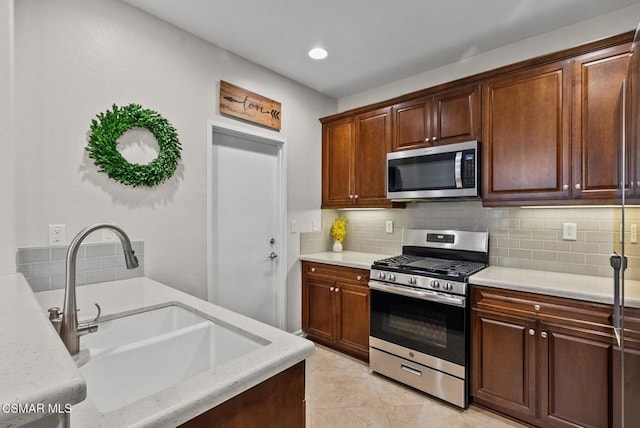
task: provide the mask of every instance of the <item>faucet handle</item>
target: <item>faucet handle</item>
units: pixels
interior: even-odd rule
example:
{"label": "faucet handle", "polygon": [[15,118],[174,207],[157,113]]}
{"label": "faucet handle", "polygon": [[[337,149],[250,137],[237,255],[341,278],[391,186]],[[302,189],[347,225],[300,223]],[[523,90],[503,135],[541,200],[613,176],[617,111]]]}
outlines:
{"label": "faucet handle", "polygon": [[48,309],[49,315],[49,320],[53,322],[55,320],[59,318],[61,314],[61,311],[59,307],[52,307]]}
{"label": "faucet handle", "polygon": [[94,303],[97,308],[98,312],[96,317],[92,320],[85,323],[78,324],[78,335],[83,335],[89,333],[95,333],[98,329],[98,324],[101,313],[101,308],[98,303]]}
{"label": "faucet handle", "polygon": [[62,312],[59,307],[53,307],[48,309],[49,315],[49,319],[50,321],[59,335],[61,327],[62,321]]}

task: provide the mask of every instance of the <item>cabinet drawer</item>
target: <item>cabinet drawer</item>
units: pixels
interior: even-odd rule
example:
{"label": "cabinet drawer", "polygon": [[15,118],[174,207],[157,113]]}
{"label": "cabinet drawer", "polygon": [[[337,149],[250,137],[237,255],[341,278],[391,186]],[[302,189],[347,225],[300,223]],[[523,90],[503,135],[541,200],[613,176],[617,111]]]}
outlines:
{"label": "cabinet drawer", "polygon": [[478,286],[472,286],[472,304],[474,308],[497,311],[517,315],[525,316],[550,322],[557,321],[592,328],[601,327],[607,330],[612,326],[612,306],[608,305],[581,301],[538,294]]}
{"label": "cabinet drawer", "polygon": [[369,270],[360,269],[334,265],[305,261],[302,265],[303,274],[310,277],[325,278],[330,278],[337,281],[341,280],[368,285],[369,277]]}

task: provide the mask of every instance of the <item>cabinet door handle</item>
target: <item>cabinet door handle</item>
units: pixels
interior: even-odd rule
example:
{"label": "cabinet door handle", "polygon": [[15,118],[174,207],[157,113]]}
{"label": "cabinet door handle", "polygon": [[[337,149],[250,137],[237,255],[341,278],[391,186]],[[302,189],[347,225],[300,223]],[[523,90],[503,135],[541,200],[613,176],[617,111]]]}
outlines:
{"label": "cabinet door handle", "polygon": [[362,276],[360,275],[359,275],[356,277],[357,281],[361,281],[362,280]]}
{"label": "cabinet door handle", "polygon": [[333,292],[335,291],[335,287],[330,287],[330,291]]}
{"label": "cabinet door handle", "polygon": [[576,190],[580,190],[581,188],[581,187],[580,183],[576,183],[574,187],[575,187]]}
{"label": "cabinet door handle", "polygon": [[546,339],[548,336],[547,332],[541,332],[541,337]]}
{"label": "cabinet door handle", "polygon": [[312,271],[312,273],[316,271],[316,268],[312,267],[310,270],[311,273]]}
{"label": "cabinet door handle", "polygon": [[432,141],[434,141],[434,143],[437,139],[438,138],[434,136],[433,138],[432,136]]}
{"label": "cabinet door handle", "polygon": [[357,194],[353,197],[356,199],[360,198],[359,197],[359,195]]}
{"label": "cabinet door handle", "polygon": [[340,289],[336,287],[334,291],[335,293],[336,291],[336,293],[340,291]]}
{"label": "cabinet door handle", "polygon": [[564,191],[565,191],[569,189],[569,185],[568,184],[564,184],[562,188],[563,190]]}
{"label": "cabinet door handle", "polygon": [[540,311],[541,310],[541,306],[539,304],[535,304],[534,306],[534,310],[536,311]]}
{"label": "cabinet door handle", "polygon": [[534,336],[535,334],[535,330],[533,329],[529,329],[528,333],[530,334],[528,335]]}
{"label": "cabinet door handle", "polygon": [[428,137],[426,139],[425,137],[425,142],[428,142],[426,143],[430,142],[431,139]]}
{"label": "cabinet door handle", "polygon": [[354,195],[350,194],[349,197],[349,199],[353,199]]}

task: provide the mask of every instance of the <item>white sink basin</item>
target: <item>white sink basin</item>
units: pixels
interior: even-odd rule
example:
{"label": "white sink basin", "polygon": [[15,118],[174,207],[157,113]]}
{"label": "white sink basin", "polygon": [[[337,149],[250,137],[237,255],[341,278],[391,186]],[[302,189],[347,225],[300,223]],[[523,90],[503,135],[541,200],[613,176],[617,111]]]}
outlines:
{"label": "white sink basin", "polygon": [[[83,337],[84,343],[90,349],[91,359],[79,369],[87,383],[87,395],[101,413],[107,413],[175,385],[188,378],[212,369],[266,345],[179,307],[173,306],[112,320],[101,324],[97,333]],[[101,334],[102,325],[108,325]]]}
{"label": "white sink basin", "polygon": [[90,349],[93,357],[111,349],[168,333],[199,323],[207,321],[207,319],[179,306],[172,305],[127,316],[99,323],[99,328],[96,333],[88,334],[81,337],[81,345]]}

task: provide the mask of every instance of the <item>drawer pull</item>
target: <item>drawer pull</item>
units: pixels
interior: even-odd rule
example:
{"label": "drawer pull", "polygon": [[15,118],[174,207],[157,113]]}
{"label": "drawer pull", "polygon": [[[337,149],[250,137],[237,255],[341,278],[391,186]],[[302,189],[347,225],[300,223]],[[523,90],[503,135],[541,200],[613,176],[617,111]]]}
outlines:
{"label": "drawer pull", "polygon": [[316,268],[312,267],[310,270],[312,273],[316,271]]}
{"label": "drawer pull", "polygon": [[534,306],[534,310],[536,311],[540,311],[541,310],[541,306],[539,304],[535,304]]}
{"label": "drawer pull", "polygon": [[330,287],[330,291],[333,292],[335,291],[335,287]]}
{"label": "drawer pull", "polygon": [[422,375],[421,371],[418,370],[407,366],[403,364],[401,365],[401,369],[413,375],[422,377]]}
{"label": "drawer pull", "polygon": [[530,334],[528,335],[534,336],[535,334],[535,330],[533,329],[529,329],[528,333]]}
{"label": "drawer pull", "polygon": [[359,281],[363,280],[362,279],[362,276],[360,275],[359,275],[355,278]]}
{"label": "drawer pull", "polygon": [[541,337],[545,339],[549,336],[548,335],[547,332],[541,332]]}
{"label": "drawer pull", "polygon": [[336,291],[336,293],[340,291],[340,290],[337,286],[334,290],[335,293]]}

